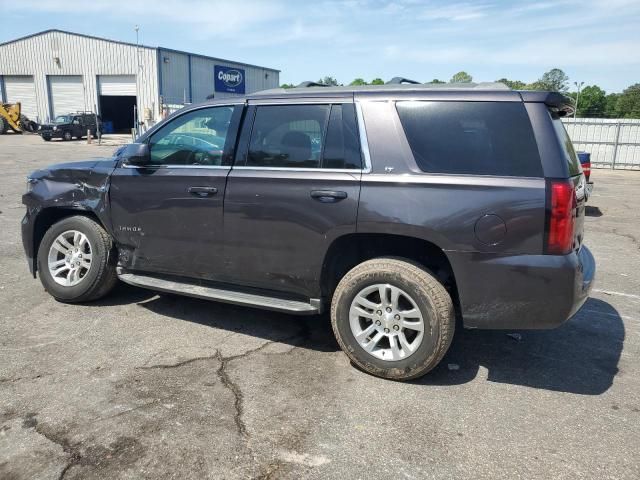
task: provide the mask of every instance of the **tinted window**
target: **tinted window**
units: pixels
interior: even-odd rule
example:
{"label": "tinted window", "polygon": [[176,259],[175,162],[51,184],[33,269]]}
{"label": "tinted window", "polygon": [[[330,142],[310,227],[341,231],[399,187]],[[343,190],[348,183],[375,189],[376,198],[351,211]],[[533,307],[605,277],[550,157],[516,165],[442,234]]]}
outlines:
{"label": "tinted window", "polygon": [[353,104],[332,105],[323,154],[322,168],[343,169],[361,169],[361,160],[355,116],[355,110]]}
{"label": "tinted window", "polygon": [[216,166],[230,163],[225,159],[223,163],[223,153],[234,106],[223,106],[196,110],[177,117],[162,128],[152,136],[149,143],[150,149],[151,165],[195,165]]}
{"label": "tinted window", "polygon": [[443,102],[409,101],[397,103],[397,111],[417,164],[425,172],[465,174],[542,177],[542,169],[532,128],[523,104],[514,102]]}
{"label": "tinted window", "polygon": [[568,165],[569,175],[574,176],[581,173],[581,168],[579,160],[569,136],[560,118],[555,113],[550,113],[555,131],[562,148]]}
{"label": "tinted window", "polygon": [[247,161],[248,166],[304,168],[319,168],[324,134],[329,114],[329,105],[295,105],[293,106],[257,106],[251,137]]}

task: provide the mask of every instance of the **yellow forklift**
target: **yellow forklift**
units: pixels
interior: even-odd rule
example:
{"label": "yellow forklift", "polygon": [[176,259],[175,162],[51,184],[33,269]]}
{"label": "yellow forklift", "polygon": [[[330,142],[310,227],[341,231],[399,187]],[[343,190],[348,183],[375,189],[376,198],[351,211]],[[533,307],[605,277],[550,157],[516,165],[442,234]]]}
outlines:
{"label": "yellow forklift", "polygon": [[26,116],[21,114],[21,105],[19,102],[14,104],[8,103],[0,103],[0,134],[4,134],[10,129],[17,133],[22,133],[25,131],[35,133],[38,127],[37,123],[29,120]]}

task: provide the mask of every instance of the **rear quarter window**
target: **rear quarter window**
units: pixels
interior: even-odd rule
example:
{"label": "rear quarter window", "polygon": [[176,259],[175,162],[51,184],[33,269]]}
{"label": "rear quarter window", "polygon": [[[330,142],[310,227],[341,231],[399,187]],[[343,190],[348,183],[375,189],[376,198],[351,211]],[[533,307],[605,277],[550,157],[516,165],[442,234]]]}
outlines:
{"label": "rear quarter window", "polygon": [[542,177],[543,173],[538,151],[531,125],[523,103],[519,102],[464,102],[400,101],[395,104],[404,130],[418,167],[424,172],[439,173],[531,177]]}
{"label": "rear quarter window", "polygon": [[581,165],[570,138],[560,118],[557,114],[550,112],[553,125],[564,156],[567,163],[569,176],[572,177],[582,173]]}

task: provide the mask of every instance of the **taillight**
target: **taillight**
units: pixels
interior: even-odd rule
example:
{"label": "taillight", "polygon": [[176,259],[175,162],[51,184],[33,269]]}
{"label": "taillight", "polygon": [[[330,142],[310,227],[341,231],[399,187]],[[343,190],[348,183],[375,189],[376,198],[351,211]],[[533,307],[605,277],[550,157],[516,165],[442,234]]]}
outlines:
{"label": "taillight", "polygon": [[586,179],[588,181],[590,176],[591,168],[591,163],[589,162],[584,162],[586,163],[582,163],[582,169]]}
{"label": "taillight", "polygon": [[577,205],[576,192],[572,181],[568,180],[550,180],[547,185],[548,191],[547,220],[547,238],[546,253],[551,254],[566,254],[570,252],[573,245],[575,221],[575,212]]}

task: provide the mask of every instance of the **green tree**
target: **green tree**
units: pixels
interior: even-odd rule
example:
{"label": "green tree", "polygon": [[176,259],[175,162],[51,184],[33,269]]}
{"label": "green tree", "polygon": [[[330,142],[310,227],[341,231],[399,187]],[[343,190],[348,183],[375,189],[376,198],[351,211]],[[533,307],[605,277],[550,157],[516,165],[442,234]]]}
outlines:
{"label": "green tree", "polygon": [[285,83],[280,85],[280,88],[288,89],[290,88],[294,88],[295,86],[294,84],[288,83],[290,84]]}
{"label": "green tree", "polygon": [[449,83],[471,83],[473,79],[471,75],[464,71],[461,71],[455,74],[454,74],[452,78],[450,79]]}
{"label": "green tree", "polygon": [[607,103],[606,96],[606,92],[597,86],[593,85],[594,86],[588,86],[583,88],[577,96],[577,92],[573,92],[569,95],[575,100],[577,100],[577,108],[576,117],[603,117],[605,114]]}
{"label": "green tree", "polygon": [[367,85],[367,83],[364,79],[360,78],[355,78],[350,84],[350,85],[355,86]]}
{"label": "green tree", "polygon": [[444,84],[447,82],[438,79],[436,78],[435,78],[429,82],[426,83],[430,84]]}
{"label": "green tree", "polygon": [[506,85],[510,88],[514,90],[523,90],[527,86],[524,82],[517,80],[510,80],[506,78],[502,78],[497,80],[496,81],[496,82],[505,84]]}
{"label": "green tree", "polygon": [[552,70],[545,72],[542,76],[538,81],[545,86],[545,90],[560,92],[568,92],[568,87],[569,77],[565,74],[563,70],[556,68],[552,69]]}
{"label": "green tree", "polygon": [[383,85],[384,83],[384,81],[380,78],[375,78],[371,81],[371,85]]}
{"label": "green tree", "polygon": [[337,86],[339,85],[337,80],[333,77],[329,76],[326,76],[322,78],[316,83],[322,83],[326,85],[333,86]]}
{"label": "green tree", "polygon": [[617,112],[620,118],[640,118],[640,83],[632,85],[623,91],[618,100],[616,106]]}
{"label": "green tree", "polygon": [[537,81],[529,84],[525,85],[525,90],[543,90],[541,91],[549,90],[548,85],[544,83],[540,80]]}
{"label": "green tree", "polygon": [[617,107],[617,103],[621,95],[617,93],[612,93],[606,96],[605,116],[608,118],[618,118],[619,116]]}

